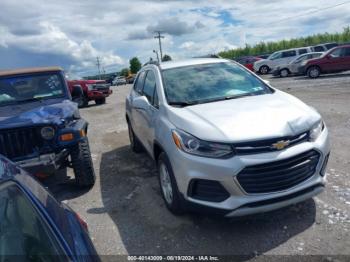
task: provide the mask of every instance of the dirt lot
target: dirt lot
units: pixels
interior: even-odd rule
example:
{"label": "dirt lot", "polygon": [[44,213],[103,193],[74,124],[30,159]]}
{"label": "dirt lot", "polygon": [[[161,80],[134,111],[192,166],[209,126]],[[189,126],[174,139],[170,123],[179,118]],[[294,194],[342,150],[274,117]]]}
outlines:
{"label": "dirt lot", "polygon": [[124,109],[124,100],[131,86],[113,87],[114,92],[105,105],[99,106],[92,105],[88,108],[81,110],[81,115],[90,122],[89,136],[97,178],[95,186],[89,192],[77,190],[72,183],[56,176],[56,181],[49,187],[60,200],[64,200],[88,222],[91,236],[100,255],[125,254],[171,254],[246,255],[243,259],[249,259],[261,254],[269,254],[290,255],[294,254],[331,255],[350,255],[350,97],[350,74],[322,77],[316,80],[311,80],[301,77],[294,77],[286,79],[269,79],[272,85],[296,96],[317,109],[323,116],[330,130],[332,142],[332,152],[328,170],[328,186],[325,192],[315,198],[299,204],[269,213],[237,219],[228,219],[195,215],[176,217],[169,213],[163,203],[157,181],[155,166],[146,154],[135,154],[130,151]]}

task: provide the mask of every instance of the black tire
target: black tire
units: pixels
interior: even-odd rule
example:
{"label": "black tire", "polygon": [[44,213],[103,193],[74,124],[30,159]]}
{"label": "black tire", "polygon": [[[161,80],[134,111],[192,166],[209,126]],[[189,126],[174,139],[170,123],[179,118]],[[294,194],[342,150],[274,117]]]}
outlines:
{"label": "black tire", "polygon": [[95,102],[97,105],[105,104],[106,102],[106,98],[102,98],[100,99],[96,99]]}
{"label": "black tire", "polygon": [[72,166],[74,171],[76,184],[80,187],[90,187],[94,185],[96,179],[91,156],[88,139],[86,138],[73,147],[70,155],[71,159]]}
{"label": "black tire", "polygon": [[284,78],[282,77],[288,77],[290,73],[288,69],[284,68],[285,69],[281,69],[279,73],[280,77]]}
{"label": "black tire", "polygon": [[316,78],[320,76],[321,72],[320,68],[317,66],[312,66],[307,69],[307,74],[309,78]]}
{"label": "black tire", "polygon": [[80,107],[81,108],[87,107],[89,102],[86,96],[84,94],[82,98],[82,103]]}
{"label": "black tire", "polygon": [[129,121],[128,122],[128,131],[130,143],[131,148],[133,152],[138,153],[142,152],[143,150],[142,144],[136,136]]}
{"label": "black tire", "polygon": [[[173,172],[171,164],[166,154],[166,153],[163,152],[159,155],[157,163],[159,184],[162,196],[167,208],[171,212],[175,215],[180,215],[184,213],[185,209],[183,208],[181,199],[176,180],[174,175]],[[171,202],[168,201],[162,188],[161,175],[161,169],[163,165],[167,169],[170,179],[172,191],[172,198]]]}
{"label": "black tire", "polygon": [[259,73],[263,75],[268,74],[270,70],[270,68],[266,65],[264,65],[259,68]]}

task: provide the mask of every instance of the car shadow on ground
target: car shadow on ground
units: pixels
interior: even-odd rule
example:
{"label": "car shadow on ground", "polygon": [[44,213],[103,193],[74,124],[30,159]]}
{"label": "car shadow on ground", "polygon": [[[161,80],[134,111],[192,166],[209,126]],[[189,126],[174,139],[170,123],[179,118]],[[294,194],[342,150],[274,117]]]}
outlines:
{"label": "car shadow on ground", "polygon": [[293,80],[308,80],[312,81],[317,79],[321,79],[338,78],[345,78],[350,76],[350,73],[346,72],[348,73],[329,74],[323,74],[318,77],[319,78],[314,79],[307,76],[297,76],[293,77]]}
{"label": "car shadow on ground", "polygon": [[316,211],[315,202],[311,199],[302,203],[275,211],[248,217],[231,219],[193,214],[189,214],[181,216],[174,216],[167,210],[161,198],[157,177],[156,168],[152,160],[145,154],[136,154],[131,151],[129,146],[120,146],[119,148],[103,154],[100,166],[100,177],[102,200],[105,207],[97,209],[89,209],[88,213],[101,213],[107,212],[115,224],[125,247],[130,255],[138,254],[161,255],[194,255],[198,254],[219,255],[238,255],[237,260],[245,260],[275,248],[294,236],[304,231],[314,224]]}
{"label": "car shadow on ground", "polygon": [[76,198],[88,192],[89,190],[88,188],[82,189],[78,187],[75,183],[75,179],[69,176],[68,175],[66,167],[65,169],[60,170],[54,174],[41,181],[45,187],[47,187],[49,190],[55,197],[58,201],[68,200]]}

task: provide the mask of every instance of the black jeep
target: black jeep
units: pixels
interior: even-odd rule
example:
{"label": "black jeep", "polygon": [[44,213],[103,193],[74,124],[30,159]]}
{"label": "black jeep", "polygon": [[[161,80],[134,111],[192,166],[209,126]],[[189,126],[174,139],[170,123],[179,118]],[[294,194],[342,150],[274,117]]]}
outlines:
{"label": "black jeep", "polygon": [[72,102],[72,98],[67,86],[62,69],[55,67],[37,68],[6,71],[0,71],[0,153],[34,174],[45,173],[51,173],[61,168],[69,167],[73,168],[77,185],[85,187],[94,185],[95,175],[92,162],[87,135],[88,123],[81,118],[76,103]]}

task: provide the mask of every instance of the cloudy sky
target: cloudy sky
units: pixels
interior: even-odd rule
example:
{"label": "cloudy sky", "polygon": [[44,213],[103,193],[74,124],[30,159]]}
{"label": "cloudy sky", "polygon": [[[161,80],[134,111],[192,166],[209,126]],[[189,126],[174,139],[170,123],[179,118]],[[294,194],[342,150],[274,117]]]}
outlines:
{"label": "cloudy sky", "polygon": [[225,0],[131,0],[127,1],[113,0],[0,0],[0,69],[32,66],[59,65],[68,71],[83,75],[96,74],[96,57],[99,56],[104,67],[107,72],[115,71],[127,66],[130,58],[137,55],[143,63],[154,55],[151,50],[158,49],[157,40],[153,38],[154,30],[162,30],[165,34],[163,41],[164,52],[178,59],[212,53],[241,46],[246,43],[253,44],[260,41],[275,40],[308,35],[313,33],[342,31],[343,27],[350,25],[350,1],[340,0],[331,1],[327,0],[275,0],[267,1],[251,0],[247,1]]}

